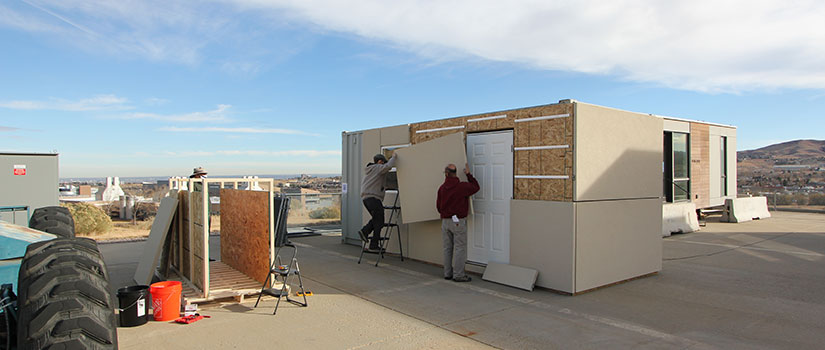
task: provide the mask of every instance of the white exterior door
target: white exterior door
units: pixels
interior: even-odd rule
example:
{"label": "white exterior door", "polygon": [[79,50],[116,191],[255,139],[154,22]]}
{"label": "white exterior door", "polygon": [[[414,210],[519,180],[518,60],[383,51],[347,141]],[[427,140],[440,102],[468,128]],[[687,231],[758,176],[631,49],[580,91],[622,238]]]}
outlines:
{"label": "white exterior door", "polygon": [[509,263],[510,244],[510,204],[513,188],[513,155],[512,151],[513,131],[472,134],[467,134],[467,145],[468,161],[472,173],[480,183],[480,190],[472,198],[472,202],[474,213],[468,227],[468,260],[485,264],[491,261],[503,263]]}

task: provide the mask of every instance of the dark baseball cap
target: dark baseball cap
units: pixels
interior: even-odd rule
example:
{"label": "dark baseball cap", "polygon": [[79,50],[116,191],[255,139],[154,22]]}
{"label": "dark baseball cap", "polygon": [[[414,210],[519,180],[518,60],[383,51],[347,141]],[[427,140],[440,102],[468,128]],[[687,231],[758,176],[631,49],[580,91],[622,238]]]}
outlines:
{"label": "dark baseball cap", "polygon": [[385,163],[387,162],[387,158],[382,154],[376,154],[373,158],[374,163],[376,163],[380,160],[384,162]]}

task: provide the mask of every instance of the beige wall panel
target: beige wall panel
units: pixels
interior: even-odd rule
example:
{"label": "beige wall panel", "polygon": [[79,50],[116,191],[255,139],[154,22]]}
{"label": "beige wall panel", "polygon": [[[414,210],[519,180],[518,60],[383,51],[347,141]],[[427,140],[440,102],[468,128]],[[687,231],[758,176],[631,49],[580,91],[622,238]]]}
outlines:
{"label": "beige wall panel", "polygon": [[663,131],[677,132],[686,133],[690,133],[690,122],[678,120],[665,119],[663,121]]}
{"label": "beige wall panel", "polygon": [[397,145],[410,143],[409,125],[400,125],[398,126],[388,127],[380,129],[380,145],[383,146]]}
{"label": "beige wall panel", "polygon": [[410,258],[440,265],[443,264],[441,228],[441,220],[433,220],[429,221],[419,222],[407,225],[409,234],[409,245],[404,247],[408,249],[407,251]]}
{"label": "beige wall panel", "polygon": [[574,165],[575,185],[573,197],[574,201],[640,198],[661,198],[662,189],[662,119],[649,115],[618,110],[577,102],[575,116],[575,154]]}
{"label": "beige wall panel", "polygon": [[270,263],[270,232],[269,228],[270,210],[270,192],[227,189],[221,189],[220,193],[221,201],[221,230],[220,241],[221,261],[257,281],[263,284],[267,277]]}
{"label": "beige wall panel", "polygon": [[690,123],[690,127],[691,131],[689,140],[690,144],[690,183],[691,201],[695,204],[697,208],[709,207],[710,189],[710,150],[709,127],[707,124],[697,123]]}
{"label": "beige wall panel", "polygon": [[662,242],[661,238],[662,216],[662,204],[659,198],[615,201],[583,202],[575,203],[576,221],[576,293],[636,277],[660,271],[662,262]]}
{"label": "beige wall panel", "polygon": [[[403,223],[407,223],[439,219],[440,217],[435,207],[438,187],[444,182],[444,167],[451,162],[461,169],[467,161],[463,133],[454,133],[444,137],[426,142],[413,145],[396,151],[398,157],[396,162]],[[462,181],[466,181],[465,175],[460,170],[458,174]],[[405,195],[407,193],[415,195]]]}
{"label": "beige wall panel", "polygon": [[575,260],[574,223],[574,204],[557,202],[512,200],[511,204],[510,237],[510,264],[525,267],[536,269],[539,273],[536,285],[547,288],[570,293],[574,293],[574,264]]}

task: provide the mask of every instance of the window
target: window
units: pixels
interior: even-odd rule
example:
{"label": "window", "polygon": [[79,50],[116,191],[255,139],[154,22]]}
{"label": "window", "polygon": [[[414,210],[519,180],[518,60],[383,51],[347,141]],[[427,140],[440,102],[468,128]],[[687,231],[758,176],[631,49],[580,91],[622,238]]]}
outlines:
{"label": "window", "polygon": [[663,184],[664,198],[666,202],[690,201],[690,165],[689,142],[689,133],[669,132],[665,131],[664,135]]}
{"label": "window", "polygon": [[721,172],[720,184],[721,196],[728,196],[728,192],[727,177],[728,170],[727,165],[728,165],[727,152],[727,136],[721,136],[720,143],[720,156],[721,164],[720,168]]}

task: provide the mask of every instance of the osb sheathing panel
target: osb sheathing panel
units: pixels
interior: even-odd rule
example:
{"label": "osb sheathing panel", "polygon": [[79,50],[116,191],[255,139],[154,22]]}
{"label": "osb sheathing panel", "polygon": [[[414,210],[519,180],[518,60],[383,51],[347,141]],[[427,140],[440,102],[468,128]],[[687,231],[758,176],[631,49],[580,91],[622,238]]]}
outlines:
{"label": "osb sheathing panel", "polygon": [[410,125],[410,135],[411,143],[415,144],[439,138],[450,134],[463,132],[465,129],[455,129],[430,132],[418,133],[418,131],[441,128],[447,127],[464,126],[466,125],[466,117],[458,117],[454,118],[431,121],[413,124]]}
{"label": "osb sheathing panel", "polygon": [[181,265],[180,270],[186,279],[191,279],[190,269],[191,263],[191,252],[189,242],[189,191],[179,191],[178,195],[179,203],[179,216],[182,220],[179,227],[182,253],[181,256]]}
{"label": "osb sheathing panel", "polygon": [[[415,144],[450,134],[462,132],[466,133],[510,129],[514,129],[514,147],[569,145],[566,150],[546,150],[516,151],[514,155],[514,175],[566,175],[569,179],[514,179],[514,198],[553,201],[572,201],[573,197],[573,114],[573,104],[565,103],[496,112],[410,124],[410,143]],[[515,123],[513,120],[565,114],[570,116],[561,118]],[[466,128],[432,132],[416,133],[420,130],[434,129],[462,125]],[[467,120],[496,116],[507,115],[502,118],[470,122]]]}
{"label": "osb sheathing panel", "polygon": [[192,245],[191,249],[192,253],[193,275],[190,279],[195,286],[203,290],[206,283],[203,276],[205,267],[204,268],[206,253],[204,232],[203,201],[204,196],[203,192],[191,192],[190,207],[193,224],[192,241]]}
{"label": "osb sheathing panel", "polygon": [[198,288],[203,291],[206,283],[204,279],[204,266],[205,262],[204,259],[196,256],[193,256],[193,268],[194,266],[193,278],[189,280]]}
{"label": "osb sheathing panel", "polygon": [[221,189],[220,193],[221,201],[221,232],[220,239],[221,261],[262,284],[267,277],[270,262],[269,192],[226,189]]}
{"label": "osb sheathing panel", "polygon": [[694,202],[697,208],[709,207],[710,189],[710,172],[709,127],[707,124],[695,123],[690,123],[690,177],[691,181],[690,188],[691,195],[690,200]]}

